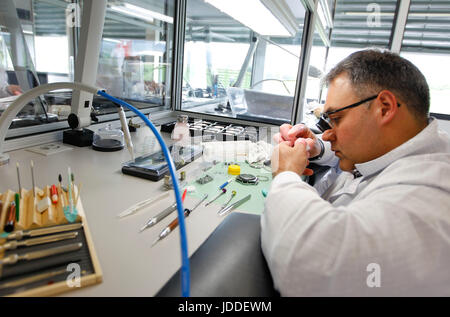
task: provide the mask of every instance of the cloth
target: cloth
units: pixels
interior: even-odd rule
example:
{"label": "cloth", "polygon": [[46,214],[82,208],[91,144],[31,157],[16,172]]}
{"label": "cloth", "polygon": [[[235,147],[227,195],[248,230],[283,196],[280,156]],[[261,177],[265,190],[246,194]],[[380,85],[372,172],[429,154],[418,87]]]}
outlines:
{"label": "cloth", "polygon": [[8,97],[11,96],[11,95],[8,90],[8,86],[7,75],[6,71],[3,66],[0,66],[0,98]]}
{"label": "cloth", "polygon": [[262,249],[268,263],[276,288],[285,296],[450,296],[450,139],[447,134],[438,130],[437,121],[432,119],[427,127],[413,138],[375,160],[356,165],[356,169],[363,176],[357,177],[348,172],[335,173],[336,179],[320,196],[317,190],[301,180],[295,172],[283,172],[275,177],[267,198],[261,222],[262,229],[261,236]]}

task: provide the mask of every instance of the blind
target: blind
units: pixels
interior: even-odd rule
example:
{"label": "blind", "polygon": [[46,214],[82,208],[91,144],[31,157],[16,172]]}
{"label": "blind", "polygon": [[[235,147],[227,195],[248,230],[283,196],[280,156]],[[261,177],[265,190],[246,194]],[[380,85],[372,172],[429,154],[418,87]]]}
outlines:
{"label": "blind", "polygon": [[334,21],[334,26],[332,30],[331,43],[332,47],[370,47],[374,46],[379,47],[388,47],[389,43],[394,19],[397,1],[393,0],[337,0]]}
{"label": "blind", "polygon": [[402,51],[419,52],[434,52],[439,51],[446,52],[450,52],[450,1],[446,0],[411,0],[410,8],[404,34],[402,45]]}

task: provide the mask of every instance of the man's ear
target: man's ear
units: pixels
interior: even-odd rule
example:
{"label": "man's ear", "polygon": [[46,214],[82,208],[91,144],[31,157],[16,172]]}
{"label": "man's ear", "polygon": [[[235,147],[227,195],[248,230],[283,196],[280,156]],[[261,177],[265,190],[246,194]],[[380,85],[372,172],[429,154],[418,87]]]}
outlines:
{"label": "man's ear", "polygon": [[377,100],[379,104],[379,113],[378,111],[380,121],[382,124],[386,124],[390,122],[394,119],[398,112],[398,103],[397,99],[393,93],[391,91],[387,90],[382,90],[379,94]]}

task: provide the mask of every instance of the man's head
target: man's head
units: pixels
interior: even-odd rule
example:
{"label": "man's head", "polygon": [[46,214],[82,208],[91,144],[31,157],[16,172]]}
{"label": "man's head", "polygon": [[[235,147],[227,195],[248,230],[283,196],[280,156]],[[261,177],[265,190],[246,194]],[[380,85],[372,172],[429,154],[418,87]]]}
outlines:
{"label": "man's head", "polygon": [[[329,121],[333,128],[324,132],[323,139],[331,142],[332,148],[340,159],[340,167],[344,170],[353,170],[354,164],[370,161],[390,151],[415,135],[426,126],[428,120],[429,104],[429,88],[423,75],[412,63],[391,52],[371,49],[357,52],[352,54],[338,64],[327,74],[325,81],[328,85],[327,101],[324,107],[324,112],[329,114]],[[356,106],[340,111],[334,111],[355,104]],[[366,99],[370,100],[360,103]]]}

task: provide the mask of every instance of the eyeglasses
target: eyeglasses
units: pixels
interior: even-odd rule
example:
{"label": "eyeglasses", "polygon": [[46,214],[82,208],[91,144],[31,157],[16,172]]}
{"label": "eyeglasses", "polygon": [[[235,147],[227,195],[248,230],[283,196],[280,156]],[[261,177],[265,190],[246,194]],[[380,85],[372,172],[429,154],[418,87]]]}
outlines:
{"label": "eyeglasses", "polygon": [[[345,107],[335,110],[322,113],[316,125],[319,129],[322,132],[326,132],[325,131],[333,128],[334,127],[334,123],[332,121],[329,117],[329,115],[342,111],[347,109],[356,107],[365,103],[378,97],[378,93],[377,95],[375,95]],[[400,104],[397,105],[400,106]]]}

